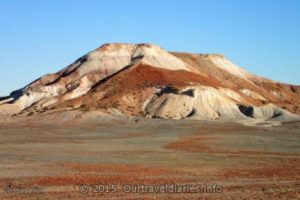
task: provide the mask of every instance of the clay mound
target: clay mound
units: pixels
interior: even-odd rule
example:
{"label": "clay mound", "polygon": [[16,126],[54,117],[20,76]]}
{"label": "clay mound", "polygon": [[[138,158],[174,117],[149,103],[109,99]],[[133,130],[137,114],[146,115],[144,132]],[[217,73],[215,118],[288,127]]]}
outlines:
{"label": "clay mound", "polygon": [[235,100],[219,91],[218,89],[210,87],[202,86],[192,87],[185,88],[176,94],[172,93],[167,93],[162,95],[158,95],[151,100],[145,109],[154,117],[181,119],[186,118],[211,120],[216,119],[240,119],[247,118],[239,110],[235,101]]}
{"label": "clay mound", "polygon": [[[188,118],[202,120],[213,120],[217,119],[228,120],[256,119],[263,120],[271,120],[278,116],[268,114],[263,111],[268,108],[274,112],[281,109],[275,106],[271,107],[265,106],[261,108],[256,103],[241,92],[226,88],[219,82],[213,78],[209,78],[194,73],[181,70],[173,70],[161,69],[151,66],[143,64],[137,64],[100,83],[87,94],[81,97],[66,102],[58,106],[62,108],[67,107],[74,107],[86,110],[104,109],[113,108],[126,115],[135,115],[174,119],[181,119]],[[293,118],[291,113],[286,111],[281,113],[281,119],[296,120],[299,118]]]}
{"label": "clay mound", "polygon": [[213,120],[217,119],[228,120],[235,120],[254,119],[266,121],[266,120],[285,121],[300,121],[300,116],[291,113],[272,104],[259,107],[257,106],[245,105],[243,97],[234,91],[229,91],[226,93],[222,93],[220,89],[204,86],[198,86],[196,87],[189,87],[175,93],[166,93],[154,96],[146,107],[146,111],[153,117],[180,119],[188,118],[202,120]]}
{"label": "clay mound", "polygon": [[97,113],[95,116],[104,115],[141,116],[177,119],[189,118],[203,120],[213,120],[217,119],[226,120],[274,120],[283,121],[300,120],[296,114],[300,114],[300,87],[276,82],[251,74],[233,63],[223,56],[214,54],[207,55],[183,53],[170,53],[156,45],[146,44],[106,44],[88,53],[57,73],[45,75],[21,89],[13,92],[7,97],[0,98],[0,115],[7,117],[40,115],[49,116],[62,116],[67,119],[81,118],[85,116],[93,116],[86,113]]}
{"label": "clay mound", "polygon": [[298,121],[300,120],[300,116],[291,113],[272,104],[270,104],[260,107],[254,107],[253,116],[254,118],[259,119],[277,121],[282,121],[280,122],[289,121]]}

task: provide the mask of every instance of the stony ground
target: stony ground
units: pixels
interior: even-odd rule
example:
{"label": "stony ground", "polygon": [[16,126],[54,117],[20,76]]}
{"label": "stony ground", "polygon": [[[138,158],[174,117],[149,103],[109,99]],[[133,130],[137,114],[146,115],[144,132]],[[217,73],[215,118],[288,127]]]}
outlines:
{"label": "stony ground", "polygon": [[[96,125],[74,126],[43,126],[0,124],[0,199],[130,199],[300,199],[300,123],[291,123],[275,127],[250,127],[231,123],[213,122],[158,120],[153,119],[134,122],[117,121],[105,122]],[[156,193],[137,191],[128,192],[123,189],[129,185],[159,186],[171,184],[201,186],[211,189],[214,184],[222,191],[217,192],[203,191],[196,193],[185,192],[181,193],[162,192]]]}

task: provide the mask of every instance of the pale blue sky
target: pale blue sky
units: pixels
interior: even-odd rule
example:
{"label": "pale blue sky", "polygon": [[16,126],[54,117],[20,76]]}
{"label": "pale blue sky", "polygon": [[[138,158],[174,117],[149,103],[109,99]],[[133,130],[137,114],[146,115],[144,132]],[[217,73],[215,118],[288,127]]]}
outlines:
{"label": "pale blue sky", "polygon": [[115,42],[142,43],[140,42],[154,43],[172,51],[184,51],[198,53],[218,53],[223,54],[236,63],[249,71],[276,80],[300,85],[300,0],[253,0],[249,1],[231,0],[153,0],[149,1],[135,0],[111,0],[107,1],[95,0],[0,0],[0,6],[0,95],[7,95],[13,90],[20,88],[44,74],[55,72],[69,64],[82,55],[104,43]]}

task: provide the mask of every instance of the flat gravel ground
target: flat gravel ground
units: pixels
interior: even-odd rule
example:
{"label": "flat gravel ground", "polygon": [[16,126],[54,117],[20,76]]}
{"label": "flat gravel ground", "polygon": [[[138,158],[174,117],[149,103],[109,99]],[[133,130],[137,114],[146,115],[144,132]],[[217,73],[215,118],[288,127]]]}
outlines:
{"label": "flat gravel ground", "polygon": [[270,127],[253,127],[232,123],[204,121],[180,120],[182,121],[151,119],[152,120],[126,121],[113,121],[100,123],[96,125],[58,126],[46,125],[40,126],[0,124],[0,199],[139,199],[300,199],[300,123],[287,123],[280,126]]}

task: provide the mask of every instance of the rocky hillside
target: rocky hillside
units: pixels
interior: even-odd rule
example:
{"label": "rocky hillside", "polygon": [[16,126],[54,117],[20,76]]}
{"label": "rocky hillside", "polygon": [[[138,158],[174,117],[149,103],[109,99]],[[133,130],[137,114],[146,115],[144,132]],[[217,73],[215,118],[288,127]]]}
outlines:
{"label": "rocky hillside", "polygon": [[47,115],[74,110],[84,113],[94,111],[100,111],[107,114],[112,114],[149,117],[181,119],[187,118],[196,119],[227,119],[231,120],[244,119],[277,120],[282,121],[299,120],[300,108],[300,87],[276,82],[254,75],[237,66],[222,55],[207,55],[184,53],[168,52],[158,46],[147,44],[106,44],[83,56],[67,67],[56,73],[46,75],[33,82],[21,89],[13,92],[7,97],[0,98],[0,117],[5,118],[13,118],[36,115]]}

